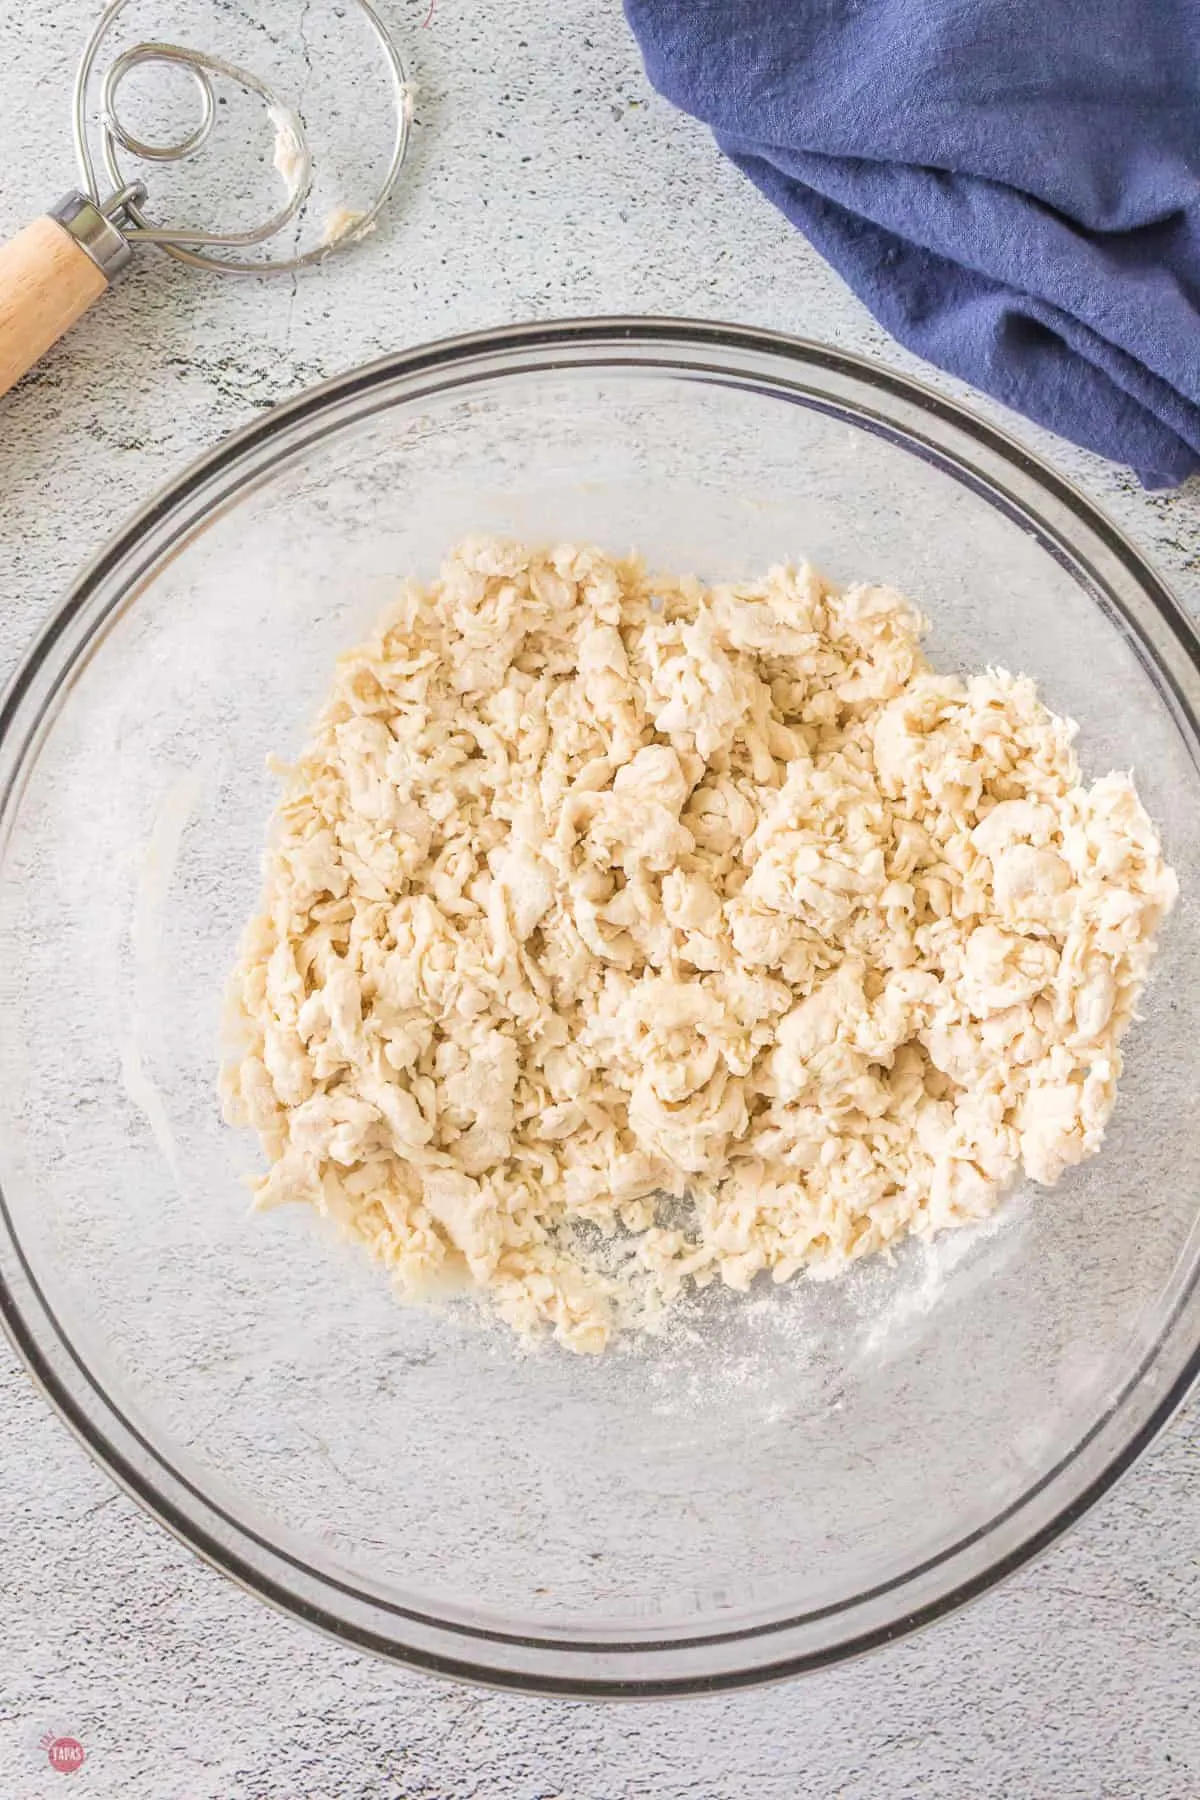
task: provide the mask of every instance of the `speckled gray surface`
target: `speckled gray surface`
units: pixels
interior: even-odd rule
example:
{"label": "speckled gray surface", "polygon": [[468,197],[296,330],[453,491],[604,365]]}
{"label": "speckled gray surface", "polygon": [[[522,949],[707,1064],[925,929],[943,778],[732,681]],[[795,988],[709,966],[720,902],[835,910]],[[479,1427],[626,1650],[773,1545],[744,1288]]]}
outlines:
{"label": "speckled gray surface", "polygon": [[[943,1797],[947,1799],[1180,1800],[1200,1790],[1200,1413],[1194,1403],[1112,1496],[1037,1563],[955,1619],[856,1665],[760,1694],[633,1709],[511,1699],[399,1674],[273,1615],[169,1540],[88,1463],[4,1349],[0,1363],[0,1504],[6,1524],[0,1567],[0,1796],[21,1800],[62,1791],[39,1741],[47,1731],[75,1735],[88,1751],[77,1789],[123,1800],[469,1800],[631,1800]],[[359,251],[294,284],[220,284],[148,258],[32,381],[0,407],[1,667],[4,673],[112,524],[229,427],[314,380],[400,344],[513,319],[606,311],[673,312],[775,325],[912,367],[781,220],[715,154],[704,135],[648,94],[615,0],[564,0],[552,9],[470,0],[392,0],[387,8],[420,84],[412,173],[385,229]],[[73,0],[29,0],[0,70],[0,228],[6,233],[72,182],[64,87],[92,9]],[[1005,419],[1074,476],[1149,552],[1194,610],[1200,609],[1200,490],[1148,498],[1128,476]],[[209,0],[159,7],[159,29],[180,39],[212,36]]]}

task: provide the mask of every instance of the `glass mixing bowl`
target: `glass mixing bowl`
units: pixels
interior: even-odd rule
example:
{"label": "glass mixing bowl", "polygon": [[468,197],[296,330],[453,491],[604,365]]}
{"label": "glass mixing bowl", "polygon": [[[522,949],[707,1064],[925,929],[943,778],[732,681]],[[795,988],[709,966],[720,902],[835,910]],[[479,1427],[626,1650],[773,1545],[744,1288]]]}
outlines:
{"label": "glass mixing bowl", "polygon": [[[1005,437],[908,380],[820,347],[720,326],[622,321],[519,328],[394,357],[281,407],[219,447],[141,512],[82,577],[11,685],[2,713],[0,1125],[3,1307],[11,1334],[52,1400],[97,1458],[171,1530],[254,1591],[348,1641],[427,1668],[546,1692],[659,1694],[743,1683],[805,1669],[881,1642],[978,1592],[1052,1538],[1128,1466],[1190,1384],[1200,1345],[1197,1113],[1200,680],[1195,634],[1145,562],[1078,493]],[[651,564],[722,578],[805,555],[836,577],[887,578],[932,616],[931,654],[946,668],[1013,667],[1038,675],[1050,705],[1078,719],[1088,775],[1131,765],[1182,881],[1104,1152],[1048,1191],[1018,1192],[994,1222],[856,1269],[843,1281],[698,1297],[663,1339],[624,1343],[599,1360],[521,1347],[467,1317],[398,1305],[383,1273],[303,1210],[251,1216],[241,1177],[260,1163],[254,1141],[222,1125],[215,1090],[222,989],[259,886],[259,854],[277,786],[263,759],[300,747],[338,649],[354,641],[404,574],[431,575],[447,547],[479,529],[640,549]]]}

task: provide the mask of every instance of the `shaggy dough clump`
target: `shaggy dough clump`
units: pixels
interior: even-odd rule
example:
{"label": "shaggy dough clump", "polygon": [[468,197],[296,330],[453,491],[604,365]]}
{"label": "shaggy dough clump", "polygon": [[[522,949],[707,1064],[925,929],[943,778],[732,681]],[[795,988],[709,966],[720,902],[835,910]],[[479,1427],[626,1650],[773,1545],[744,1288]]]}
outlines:
{"label": "shaggy dough clump", "polygon": [[368,641],[342,658],[310,748],[288,777],[266,861],[263,912],[249,926],[232,987],[240,1053],[224,1074],[228,1117],[257,1127],[272,1167],[256,1186],[260,1205],[306,1200],[364,1242],[407,1290],[476,1283],[511,1326],[596,1352],[620,1324],[651,1318],[689,1281],[745,1288],[757,1274],[829,1276],[902,1237],[980,1219],[1021,1172],[1044,1185],[1099,1148],[1120,1070],[1119,1047],[1177,886],[1128,776],[1081,787],[1069,723],[1044,709],[1031,682],[994,669],[962,681],[932,673],[919,652],[920,615],[888,587],[835,588],[809,569],[775,568],[761,581],[708,588],[569,545],[543,552],[485,539],[461,546],[429,589],[409,584]]}

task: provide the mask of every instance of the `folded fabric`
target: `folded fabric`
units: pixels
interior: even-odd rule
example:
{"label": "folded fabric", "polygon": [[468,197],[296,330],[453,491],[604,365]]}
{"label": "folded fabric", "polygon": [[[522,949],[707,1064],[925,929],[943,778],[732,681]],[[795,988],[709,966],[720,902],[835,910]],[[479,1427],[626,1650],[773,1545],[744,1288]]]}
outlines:
{"label": "folded fabric", "polygon": [[1200,467],[1200,0],[624,0],[651,79],[665,96],[712,127],[719,145],[806,235],[891,333],[909,348],[1082,446],[1134,467],[1146,487],[1174,486]]}

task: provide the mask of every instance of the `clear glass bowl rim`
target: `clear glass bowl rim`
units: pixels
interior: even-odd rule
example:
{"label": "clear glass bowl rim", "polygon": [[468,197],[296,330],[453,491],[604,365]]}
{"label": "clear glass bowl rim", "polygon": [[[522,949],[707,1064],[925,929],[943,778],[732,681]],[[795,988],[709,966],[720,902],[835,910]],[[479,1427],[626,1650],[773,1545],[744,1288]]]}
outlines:
{"label": "clear glass bowl rim", "polygon": [[[766,330],[684,319],[616,317],[531,323],[451,338],[387,356],[317,385],[233,433],[193,462],[128,519],[79,576],[29,649],[0,699],[0,845],[21,796],[22,776],[71,669],[155,565],[277,463],[369,412],[512,373],[631,367],[748,384],[846,417],[946,470],[1034,532],[1042,546],[1093,584],[1137,636],[1196,739],[1200,739],[1200,636],[1142,554],[1079,490],[1017,441],[916,380],[828,346]],[[0,1323],[37,1384],[94,1460],[173,1535],[252,1593],[343,1641],[402,1664],[493,1686],[578,1697],[654,1697],[721,1690],[787,1678],[870,1650],[949,1613],[1020,1567],[1083,1515],[1138,1458],[1200,1378],[1200,1255],[1181,1271],[1166,1327],[1109,1410],[1047,1475],[987,1527],[883,1587],[801,1618],[661,1640],[575,1639],[474,1629],[383,1602],[315,1574],[229,1518],[169,1466],[94,1380],[41,1294],[0,1191]]]}

